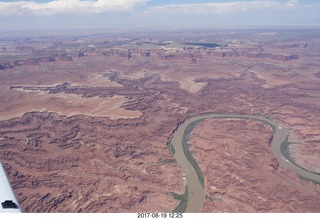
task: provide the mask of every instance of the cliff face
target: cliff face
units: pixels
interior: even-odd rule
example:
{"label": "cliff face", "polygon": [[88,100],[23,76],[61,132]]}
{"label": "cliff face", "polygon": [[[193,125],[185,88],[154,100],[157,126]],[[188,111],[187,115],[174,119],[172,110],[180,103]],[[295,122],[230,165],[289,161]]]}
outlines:
{"label": "cliff face", "polygon": [[[8,62],[0,63],[0,70],[3,70],[12,68],[16,66],[27,65],[37,65],[41,63],[45,63],[59,61],[73,61],[72,55],[70,54],[58,54],[54,55],[46,56],[34,58],[28,58],[23,60],[19,60]],[[78,57],[82,57],[82,54],[78,53],[77,55]]]}
{"label": "cliff face", "polygon": [[202,59],[206,56],[219,57],[219,58],[238,57],[246,57],[250,59],[269,59],[279,61],[288,61],[298,59],[298,55],[275,55],[268,53],[258,53],[231,51],[217,51],[213,50],[211,51],[205,50],[201,51],[197,50],[191,50],[175,52],[167,52],[163,50],[149,50],[144,52],[131,51],[125,52],[127,51],[112,51],[102,53],[106,56],[115,56],[127,58],[136,57],[155,57],[160,60],[165,61],[189,61],[195,59]]}
{"label": "cliff face", "polygon": [[261,54],[248,54],[247,57],[250,58],[266,59],[270,59],[278,61],[289,61],[298,59],[298,56],[296,55],[291,55],[287,56],[281,55],[275,55],[263,53],[259,53]]}
{"label": "cliff face", "polygon": [[74,58],[80,58],[86,55],[97,56],[114,57],[118,57],[126,59],[136,58],[139,59],[139,57],[145,58],[156,59],[159,61],[184,61],[188,63],[195,63],[198,59],[202,59],[210,57],[215,58],[224,58],[226,59],[236,57],[245,57],[249,59],[267,59],[284,62],[299,59],[298,55],[276,55],[268,53],[251,53],[257,50],[247,50],[235,51],[231,50],[227,51],[223,51],[203,49],[180,50],[172,51],[167,51],[163,49],[150,49],[146,50],[130,49],[110,49],[106,51],[92,50],[94,51],[87,50],[84,52],[64,52],[64,53],[46,56],[42,56],[35,58],[27,58],[22,60],[18,60],[9,62],[0,63],[0,70],[9,69],[15,66],[24,65],[24,64],[31,65],[37,65],[41,63],[53,62],[58,61],[73,61]]}

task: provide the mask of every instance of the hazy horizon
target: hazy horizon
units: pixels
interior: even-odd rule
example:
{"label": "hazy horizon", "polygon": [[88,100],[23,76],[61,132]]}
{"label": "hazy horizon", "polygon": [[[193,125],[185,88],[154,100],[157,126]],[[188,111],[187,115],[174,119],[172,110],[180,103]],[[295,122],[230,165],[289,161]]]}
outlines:
{"label": "hazy horizon", "polygon": [[173,1],[165,0],[161,1],[157,0],[88,0],[84,1],[76,0],[62,0],[6,1],[2,0],[0,3],[0,27],[3,29],[58,29],[95,28],[101,28],[122,29],[126,28],[173,29],[205,28],[242,27],[319,27],[320,13],[318,13],[320,8],[320,2],[315,0],[245,0],[227,0],[209,1],[179,0]]}

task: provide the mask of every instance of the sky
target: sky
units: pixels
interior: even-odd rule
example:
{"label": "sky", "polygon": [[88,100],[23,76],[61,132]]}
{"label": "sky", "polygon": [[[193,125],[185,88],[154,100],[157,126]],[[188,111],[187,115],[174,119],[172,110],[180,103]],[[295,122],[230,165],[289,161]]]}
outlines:
{"label": "sky", "polygon": [[12,1],[6,0],[0,0],[0,28],[21,29],[79,28],[94,27],[123,28],[201,28],[228,27],[269,26],[301,26],[306,27],[315,26],[320,27],[320,0],[218,0],[214,1],[206,0],[97,0],[16,0]]}

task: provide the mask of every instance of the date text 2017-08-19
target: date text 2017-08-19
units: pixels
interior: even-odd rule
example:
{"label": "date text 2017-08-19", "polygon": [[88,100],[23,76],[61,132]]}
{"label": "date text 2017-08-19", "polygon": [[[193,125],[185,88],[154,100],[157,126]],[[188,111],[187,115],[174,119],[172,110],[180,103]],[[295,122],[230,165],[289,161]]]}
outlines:
{"label": "date text 2017-08-19", "polygon": [[138,213],[137,216],[137,218],[183,218],[183,213]]}

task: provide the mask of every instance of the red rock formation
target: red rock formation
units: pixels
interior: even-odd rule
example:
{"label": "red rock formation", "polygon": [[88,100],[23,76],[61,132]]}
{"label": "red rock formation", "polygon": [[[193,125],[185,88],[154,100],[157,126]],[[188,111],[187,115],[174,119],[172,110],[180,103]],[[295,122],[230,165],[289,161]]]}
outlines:
{"label": "red rock formation", "polygon": [[[17,114],[15,118],[7,118],[0,122],[0,159],[4,164],[22,208],[28,212],[137,212],[172,211],[179,203],[168,192],[183,193],[185,186],[180,168],[177,163],[164,162],[173,159],[166,145],[170,135],[183,120],[190,116],[208,112],[220,112],[238,114],[248,114],[259,113],[272,116],[278,122],[289,127],[295,144],[290,146],[290,156],[301,166],[316,171],[319,167],[319,154],[320,106],[317,100],[320,85],[314,74],[318,69],[319,46],[316,40],[308,40],[308,47],[289,50],[284,53],[266,48],[267,44],[250,42],[220,49],[147,49],[143,47],[136,49],[119,48],[130,40],[108,40],[107,45],[97,46],[95,50],[79,48],[72,42],[73,49],[55,51],[34,57],[29,54],[18,60],[4,61],[0,66],[0,105],[3,112],[25,107],[24,115]],[[208,199],[202,211],[252,212],[315,212],[319,189],[309,182],[300,180],[291,171],[283,171],[267,148],[272,135],[269,129],[254,123],[229,123],[221,122],[216,124],[218,137],[209,132],[212,126],[203,126],[198,132],[202,144],[191,148],[205,175]],[[44,102],[42,112],[34,112],[32,107],[21,106],[20,100],[31,94],[38,98],[34,93],[44,95],[54,100],[56,94],[67,98],[70,94],[88,98],[106,99],[119,95],[128,100],[120,108],[140,111],[143,116],[133,119],[112,119],[81,114],[79,108],[73,109],[78,115],[68,117],[45,111],[45,106],[50,105],[51,101]],[[202,83],[201,89],[193,93],[179,87],[186,77],[195,84]],[[99,79],[109,81],[106,85],[87,83],[97,75]],[[120,86],[110,86],[110,81]],[[61,43],[56,46],[61,47],[68,43]],[[290,50],[299,56],[290,55]],[[66,105],[66,101],[61,103],[62,108]],[[205,132],[209,137],[201,136]]]}

